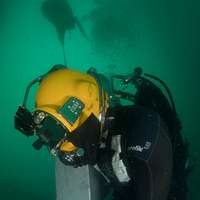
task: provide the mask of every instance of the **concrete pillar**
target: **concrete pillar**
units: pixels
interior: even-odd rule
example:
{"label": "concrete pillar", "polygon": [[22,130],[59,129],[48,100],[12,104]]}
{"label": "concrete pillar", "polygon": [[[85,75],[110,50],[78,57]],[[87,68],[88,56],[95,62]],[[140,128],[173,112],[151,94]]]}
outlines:
{"label": "concrete pillar", "polygon": [[101,174],[92,166],[87,165],[82,167],[74,168],[69,166],[65,166],[62,162],[59,161],[59,159],[56,159],[56,192],[57,196],[56,200],[101,200],[108,199],[109,191],[110,190],[105,180]]}

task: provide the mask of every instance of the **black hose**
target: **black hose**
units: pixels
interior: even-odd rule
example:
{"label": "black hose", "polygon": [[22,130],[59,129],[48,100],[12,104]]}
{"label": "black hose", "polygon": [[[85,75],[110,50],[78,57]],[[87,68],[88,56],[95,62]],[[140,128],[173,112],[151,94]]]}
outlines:
{"label": "black hose", "polygon": [[166,90],[168,94],[169,98],[170,99],[172,108],[175,113],[176,113],[176,109],[174,101],[171,93],[168,87],[165,83],[165,82],[158,78],[158,77],[151,75],[147,73],[144,73],[144,75],[157,81],[162,85],[163,85],[163,86]]}

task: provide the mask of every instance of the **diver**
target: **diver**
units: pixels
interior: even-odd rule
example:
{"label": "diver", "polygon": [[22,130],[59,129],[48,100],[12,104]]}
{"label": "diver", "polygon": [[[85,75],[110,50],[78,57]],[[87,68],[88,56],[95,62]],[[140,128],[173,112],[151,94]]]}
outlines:
{"label": "diver", "polygon": [[[27,136],[36,136],[38,139],[34,142],[33,147],[38,150],[43,146],[47,146],[51,154],[58,157],[65,164],[76,168],[87,164],[92,165],[99,171],[113,189],[112,200],[186,200],[187,196],[187,172],[191,169],[186,164],[188,156],[188,148],[181,134],[181,124],[176,112],[174,101],[168,88],[163,81],[154,76],[143,73],[141,68],[136,68],[133,73],[126,75],[113,75],[110,80],[105,76],[97,72],[95,68],[90,68],[87,73],[83,73],[69,69],[62,65],[55,65],[49,72],[33,80],[27,87],[23,103],[18,109],[15,116],[15,128]],[[36,94],[34,111],[29,111],[27,107],[28,94],[31,88],[35,83],[39,83],[39,87]],[[120,80],[121,84],[125,86],[129,84],[134,85],[137,91],[134,95],[121,89],[116,89],[116,80]],[[167,98],[157,85],[153,83],[153,80],[160,82],[166,90],[169,96]],[[121,103],[122,98],[128,100],[132,103],[126,106]]]}

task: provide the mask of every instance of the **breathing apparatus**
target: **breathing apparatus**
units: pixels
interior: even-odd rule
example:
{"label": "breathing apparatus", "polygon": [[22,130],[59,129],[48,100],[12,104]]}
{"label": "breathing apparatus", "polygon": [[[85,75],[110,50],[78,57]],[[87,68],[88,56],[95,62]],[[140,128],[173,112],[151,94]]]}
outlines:
{"label": "breathing apparatus", "polygon": [[[93,164],[95,161],[95,157],[99,144],[104,121],[107,108],[108,108],[108,94],[106,90],[103,86],[105,81],[98,74],[94,68],[88,70],[87,74],[71,70],[62,65],[56,65],[47,73],[34,79],[27,87],[25,94],[23,104],[18,109],[15,116],[15,128],[27,136],[31,136],[35,135],[39,138],[33,143],[33,147],[38,150],[44,145],[48,147],[49,151],[54,155],[59,157],[65,164],[75,166],[73,167],[80,166],[84,164]],[[28,97],[30,90],[35,83],[39,83],[39,88],[36,95],[35,110],[30,112],[27,106]]]}
{"label": "breathing apparatus", "polygon": [[[182,126],[177,114],[175,104],[171,93],[168,87],[164,81],[153,75],[147,73],[143,73],[142,67],[136,67],[133,72],[127,75],[113,75],[111,78],[111,88],[116,97],[123,99],[129,100],[131,102],[135,105],[143,106],[158,112],[161,117],[165,122],[169,130],[169,135],[172,142],[174,154],[178,147],[182,147],[185,145],[182,136],[180,132],[182,128]],[[125,91],[126,85],[133,85],[136,89],[136,93],[134,94]],[[121,80],[121,90],[115,88],[115,84],[116,80]],[[165,90],[164,92],[158,87],[156,83],[160,84]]]}

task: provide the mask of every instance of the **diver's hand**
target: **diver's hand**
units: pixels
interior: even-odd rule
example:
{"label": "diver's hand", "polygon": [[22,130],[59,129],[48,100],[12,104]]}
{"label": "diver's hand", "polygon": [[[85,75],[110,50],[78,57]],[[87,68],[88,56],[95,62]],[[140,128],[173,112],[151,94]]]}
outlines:
{"label": "diver's hand", "polygon": [[117,184],[118,183],[117,178],[114,173],[113,171],[112,164],[112,158],[114,154],[114,151],[113,150],[101,149],[100,149],[98,153],[97,164],[99,168],[109,182],[113,185]]}

